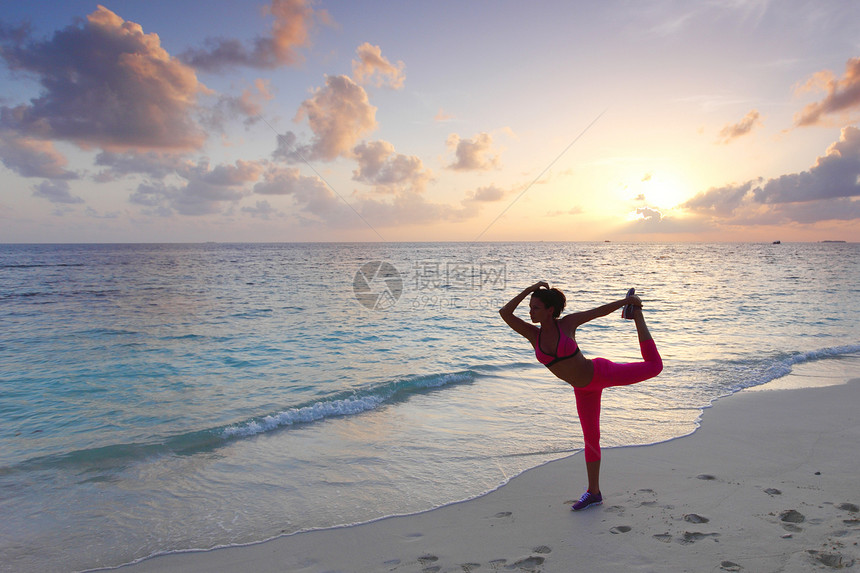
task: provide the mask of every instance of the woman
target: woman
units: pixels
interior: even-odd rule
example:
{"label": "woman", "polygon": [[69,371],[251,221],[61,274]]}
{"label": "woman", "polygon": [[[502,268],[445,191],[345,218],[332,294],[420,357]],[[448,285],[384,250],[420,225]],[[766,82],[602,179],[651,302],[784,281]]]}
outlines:
{"label": "woman", "polygon": [[[662,360],[645,323],[639,297],[631,296],[588,311],[569,314],[559,319],[567,301],[560,290],[551,287],[545,282],[539,282],[527,288],[500,309],[500,315],[511,328],[529,340],[535,350],[536,357],[557,377],[573,386],[576,398],[576,405],[583,432],[588,481],[588,489],[572,507],[575,512],[603,502],[598,481],[601,455],[599,444],[599,422],[601,395],[604,388],[632,384],[657,376],[662,371]],[[588,359],[583,356],[575,340],[576,327],[613,312],[627,305],[632,305],[632,312],[625,317],[633,319],[636,324],[643,363],[617,364],[603,358]],[[539,328],[513,315],[515,308],[530,294],[530,318],[533,323],[540,323]]]}

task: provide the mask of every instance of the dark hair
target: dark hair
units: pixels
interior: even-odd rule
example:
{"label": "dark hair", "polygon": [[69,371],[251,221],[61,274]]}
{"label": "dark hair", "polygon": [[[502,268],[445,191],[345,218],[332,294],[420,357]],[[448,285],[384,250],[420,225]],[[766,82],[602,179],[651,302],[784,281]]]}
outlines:
{"label": "dark hair", "polygon": [[554,311],[553,314],[554,318],[558,318],[566,305],[566,297],[559,289],[553,288],[546,289],[542,288],[537,290],[533,291],[532,296],[536,297],[543,302],[546,307],[552,307]]}

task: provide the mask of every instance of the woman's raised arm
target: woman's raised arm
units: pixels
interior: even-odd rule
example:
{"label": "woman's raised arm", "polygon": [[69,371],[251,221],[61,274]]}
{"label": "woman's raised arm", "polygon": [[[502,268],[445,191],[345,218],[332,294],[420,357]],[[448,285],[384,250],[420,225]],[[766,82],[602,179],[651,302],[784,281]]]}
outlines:
{"label": "woman's raised arm", "polygon": [[498,311],[504,321],[514,330],[531,341],[535,337],[538,330],[535,326],[531,325],[514,315],[514,311],[524,299],[532,293],[540,288],[548,288],[548,283],[541,281],[528,287],[518,294]]}

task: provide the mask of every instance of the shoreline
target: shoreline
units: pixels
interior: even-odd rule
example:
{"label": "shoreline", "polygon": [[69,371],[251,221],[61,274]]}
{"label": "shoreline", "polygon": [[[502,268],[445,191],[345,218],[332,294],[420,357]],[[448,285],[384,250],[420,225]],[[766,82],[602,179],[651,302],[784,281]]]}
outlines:
{"label": "shoreline", "polygon": [[829,570],[860,565],[860,489],[856,486],[857,461],[853,445],[860,441],[860,420],[855,405],[860,404],[860,378],[838,385],[739,392],[706,408],[696,432],[657,444],[607,449],[604,454],[604,505],[581,512],[570,512],[569,505],[580,495],[585,471],[580,453],[527,470],[503,486],[483,496],[415,514],[388,517],[361,524],[298,533],[254,544],[157,556],[119,568],[123,571],[351,571],[566,571],[577,570],[604,571],[806,571],[819,568]]}

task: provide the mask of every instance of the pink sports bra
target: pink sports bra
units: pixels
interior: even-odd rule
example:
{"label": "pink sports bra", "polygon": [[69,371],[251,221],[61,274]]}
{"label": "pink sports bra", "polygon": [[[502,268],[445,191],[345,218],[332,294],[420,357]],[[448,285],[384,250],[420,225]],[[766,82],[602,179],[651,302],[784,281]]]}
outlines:
{"label": "pink sports bra", "polygon": [[548,367],[560,361],[577,355],[580,350],[575,340],[561,333],[558,322],[554,321],[558,334],[558,343],[554,354],[549,354],[542,351],[540,341],[542,329],[538,333],[537,343],[535,346],[535,353],[537,360]]}

